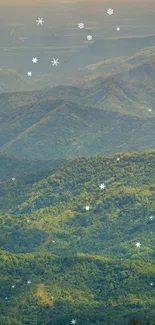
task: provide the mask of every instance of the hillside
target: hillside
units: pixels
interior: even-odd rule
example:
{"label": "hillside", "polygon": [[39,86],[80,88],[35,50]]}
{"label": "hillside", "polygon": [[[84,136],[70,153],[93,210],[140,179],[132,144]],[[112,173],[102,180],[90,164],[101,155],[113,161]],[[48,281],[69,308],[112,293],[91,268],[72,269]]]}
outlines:
{"label": "hillside", "polygon": [[[147,315],[153,323],[155,319],[154,283],[155,279],[155,256],[154,252],[155,242],[154,236],[155,214],[155,172],[155,150],[142,153],[120,153],[108,157],[102,156],[80,158],[57,165],[35,172],[18,175],[15,180],[0,181],[0,204],[1,214],[0,245],[2,250],[0,255],[1,277],[1,313],[0,322],[4,325],[25,325],[29,324],[52,325],[59,325],[70,324],[72,319],[76,319],[78,325],[108,324],[127,325],[131,318],[139,318],[143,323]],[[136,242],[140,242],[141,246],[136,248]],[[100,188],[101,184],[105,184],[105,188]],[[88,205],[90,210],[85,210]]]}
{"label": "hillside", "polygon": [[153,93],[150,97],[150,102],[146,100],[150,93],[150,89],[144,90],[142,96],[133,86],[117,80],[112,77],[90,88],[84,89],[68,86],[56,87],[55,89],[32,92],[1,94],[0,107],[0,153],[19,156],[31,159],[44,160],[65,158],[66,159],[81,156],[88,156],[94,154],[103,154],[107,155],[115,152],[126,151],[141,151],[154,149],[154,143],[155,133],[154,124],[155,114],[153,106],[155,99]]}
{"label": "hillside", "polygon": [[[119,154],[120,160],[115,156],[105,157],[80,158],[69,163],[65,166],[59,166],[52,169],[30,174],[18,176],[15,181],[10,180],[0,183],[1,231],[1,248],[16,253],[22,253],[38,251],[49,251],[54,254],[58,255],[82,253],[90,253],[107,256],[116,259],[120,258],[143,259],[151,261],[155,259],[154,250],[155,241],[152,233],[155,219],[155,204],[154,200],[155,192],[155,175],[154,171],[155,161],[155,151],[142,154]],[[138,251],[135,246],[140,241],[142,246]],[[103,182],[106,186],[104,190],[99,187]],[[90,211],[86,211],[86,206],[90,207]]]}
{"label": "hillside", "polygon": [[32,83],[28,82],[16,71],[12,69],[0,69],[0,93],[7,92],[8,92],[9,89],[9,92],[21,90],[33,89],[38,88]]}
{"label": "hillside", "polygon": [[3,251],[0,253],[0,259],[3,266],[1,272],[1,324],[6,325],[40,324],[45,325],[53,324],[56,325],[70,324],[72,319],[76,320],[78,324],[86,324],[91,325],[96,324],[120,324],[127,325],[129,320],[133,317],[137,316],[143,321],[148,316],[155,321],[155,314],[154,289],[150,284],[154,277],[155,265],[141,261],[113,261],[109,258],[79,254],[74,257],[58,257],[48,254],[44,254],[36,253],[32,254],[16,255]]}
{"label": "hillside", "polygon": [[64,166],[65,162],[64,160],[54,160],[44,161],[30,160],[13,156],[9,156],[1,154],[0,157],[0,167],[1,165],[0,172],[0,180],[7,180],[20,175],[21,174],[25,173],[36,172],[40,170],[43,170],[47,168],[51,168],[55,166],[61,165],[63,163]]}

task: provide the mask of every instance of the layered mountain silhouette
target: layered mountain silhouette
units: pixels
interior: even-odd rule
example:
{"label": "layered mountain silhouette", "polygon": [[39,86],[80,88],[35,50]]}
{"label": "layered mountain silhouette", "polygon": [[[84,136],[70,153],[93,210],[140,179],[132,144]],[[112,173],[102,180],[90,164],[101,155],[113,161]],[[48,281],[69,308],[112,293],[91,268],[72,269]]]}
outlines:
{"label": "layered mountain silhouette", "polygon": [[[0,124],[0,152],[19,156],[32,159],[46,160],[64,158],[71,158],[96,154],[108,154],[121,151],[140,151],[154,148],[155,131],[154,127],[155,111],[154,112],[155,99],[153,75],[154,71],[151,67],[155,65],[152,61],[130,70],[125,74],[105,77],[101,76],[87,82],[86,87],[66,86],[58,86],[54,88],[33,91],[13,93],[5,93],[0,95],[0,113],[1,117]],[[129,75],[131,80],[126,80]]]}

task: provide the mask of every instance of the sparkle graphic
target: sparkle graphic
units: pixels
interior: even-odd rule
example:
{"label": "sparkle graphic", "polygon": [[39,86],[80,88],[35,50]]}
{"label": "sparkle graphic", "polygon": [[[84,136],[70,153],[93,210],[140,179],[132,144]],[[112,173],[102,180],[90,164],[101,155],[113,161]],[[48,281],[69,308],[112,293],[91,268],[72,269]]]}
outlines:
{"label": "sparkle graphic", "polygon": [[58,59],[53,58],[53,61],[50,61],[53,63],[52,66],[57,66],[60,62],[59,63]]}
{"label": "sparkle graphic", "polygon": [[116,160],[119,161],[120,161],[120,158],[118,156]]}
{"label": "sparkle graphic", "polygon": [[37,63],[38,61],[38,59],[36,57],[32,59],[32,61],[33,63]]}
{"label": "sparkle graphic", "polygon": [[85,210],[86,208],[86,211],[89,211],[90,207],[88,206],[86,206]]}
{"label": "sparkle graphic", "polygon": [[153,286],[153,282],[151,282],[150,285]]}
{"label": "sparkle graphic", "polygon": [[92,40],[92,36],[90,35],[88,35],[87,38],[87,40]]}
{"label": "sparkle graphic", "polygon": [[106,187],[104,183],[100,185],[100,188],[103,189]]}
{"label": "sparkle graphic", "polygon": [[28,279],[27,284],[31,284],[31,280],[29,280]]}
{"label": "sparkle graphic", "polygon": [[11,178],[12,181],[14,182],[15,181],[15,177]]}
{"label": "sparkle graphic", "polygon": [[73,319],[71,322],[71,324],[75,325],[76,324],[76,320]]}
{"label": "sparkle graphic", "polygon": [[52,243],[55,243],[54,239],[53,241],[52,239]]}
{"label": "sparkle graphic", "polygon": [[116,30],[119,31],[120,31],[120,28],[118,26]]}
{"label": "sparkle graphic", "polygon": [[78,24],[78,27],[81,29],[85,28],[84,27],[84,22],[83,24],[82,22]]}
{"label": "sparkle graphic", "polygon": [[27,74],[28,76],[32,76],[32,72],[30,70]]}
{"label": "sparkle graphic", "polygon": [[15,288],[15,285],[12,285],[12,288]]}
{"label": "sparkle graphic", "polygon": [[44,22],[43,18],[38,17],[37,21],[36,19],[37,25],[42,25]]}
{"label": "sparkle graphic", "polygon": [[138,242],[137,244],[136,242],[136,246],[139,247],[142,245]]}
{"label": "sparkle graphic", "polygon": [[113,9],[109,8],[108,10],[107,8],[107,14],[112,15],[113,13]]}

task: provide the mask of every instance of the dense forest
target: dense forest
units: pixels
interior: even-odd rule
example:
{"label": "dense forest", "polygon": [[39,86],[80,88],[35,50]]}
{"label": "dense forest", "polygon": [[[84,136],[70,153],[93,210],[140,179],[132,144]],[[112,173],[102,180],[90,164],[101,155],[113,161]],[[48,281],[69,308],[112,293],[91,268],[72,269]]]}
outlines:
{"label": "dense forest", "polygon": [[[1,255],[0,253],[1,309],[0,325],[68,325],[76,319],[77,325],[102,325],[155,324],[155,300],[154,296],[155,272],[154,233],[155,211],[155,150],[143,153],[123,153],[110,156],[95,156],[76,159],[72,161],[58,161],[54,163],[45,163],[45,170],[42,163],[36,162],[27,165],[27,161],[19,160],[19,172],[17,176],[5,174],[0,183],[0,220],[1,224],[0,235]],[[16,158],[2,155],[2,160],[14,169]],[[28,167],[27,171],[23,174],[23,164]]]}

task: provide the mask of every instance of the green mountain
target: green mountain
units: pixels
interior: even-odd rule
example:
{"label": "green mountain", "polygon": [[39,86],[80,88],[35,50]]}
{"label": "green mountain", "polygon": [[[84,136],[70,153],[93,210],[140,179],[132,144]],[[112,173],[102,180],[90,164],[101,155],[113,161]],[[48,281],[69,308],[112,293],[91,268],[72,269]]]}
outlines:
{"label": "green mountain", "polygon": [[23,157],[30,159],[44,160],[66,158],[72,158],[80,156],[86,156],[94,154],[109,154],[122,151],[138,151],[154,149],[154,142],[155,134],[154,123],[155,114],[154,109],[155,99],[152,86],[147,85],[146,88],[139,90],[139,87],[126,81],[121,81],[113,77],[109,77],[105,80],[100,79],[92,86],[85,89],[69,86],[62,86],[51,89],[19,93],[1,94],[0,109],[0,152]]}
{"label": "green mountain", "polygon": [[[139,318],[143,323],[147,316],[154,322],[155,316],[154,286],[155,280],[154,228],[155,220],[155,150],[143,153],[126,153],[116,154],[108,157],[102,156],[87,157],[80,158],[57,165],[36,172],[18,175],[15,180],[3,180],[0,184],[0,207],[1,211],[0,222],[0,245],[2,250],[0,255],[1,309],[0,323],[4,325],[47,325],[70,324],[72,319],[76,319],[79,325],[107,324],[126,325],[131,318]],[[105,185],[104,189],[100,188],[100,184]],[[136,243],[140,243],[141,247],[136,247]]]}
{"label": "green mountain", "polygon": [[[77,252],[86,253],[90,253],[107,256],[113,258],[128,258],[133,259],[142,258],[152,261],[155,257],[153,248],[155,244],[154,240],[154,236],[150,233],[154,224],[155,214],[155,203],[153,199],[155,194],[155,175],[154,171],[155,161],[155,151],[142,154],[119,154],[120,161],[115,156],[107,157],[98,156],[98,157],[76,159],[64,166],[57,166],[52,169],[24,175],[18,176],[15,181],[10,180],[1,182],[0,187],[1,227],[1,245],[2,249],[11,251],[14,253],[22,253],[38,251],[47,251],[57,255],[76,254]],[[137,250],[135,244],[140,241],[142,242],[142,248]],[[99,187],[103,182],[106,187],[104,190]],[[90,207],[90,211],[86,211],[86,206]],[[151,221],[150,216],[153,216]]]}
{"label": "green mountain", "polygon": [[6,325],[40,324],[45,325],[53,324],[58,325],[71,324],[71,320],[75,319],[78,324],[86,324],[90,325],[97,324],[128,324],[129,319],[137,317],[144,321],[148,315],[153,321],[155,318],[155,312],[154,289],[150,286],[155,270],[155,265],[141,261],[132,261],[128,260],[118,261],[113,261],[112,259],[86,254],[79,254],[74,257],[57,257],[47,253],[21,254],[16,255],[8,252],[2,251],[0,255],[0,259],[3,266],[1,270],[1,324]]}
{"label": "green mountain", "polygon": [[20,174],[34,172],[36,172],[40,170],[43,170],[47,168],[51,168],[55,166],[61,165],[63,163],[64,166],[65,162],[65,161],[61,159],[59,160],[40,161],[34,160],[30,160],[13,156],[9,156],[1,154],[0,157],[0,167],[1,165],[0,172],[0,180],[4,180],[5,179],[7,180],[17,176]]}

